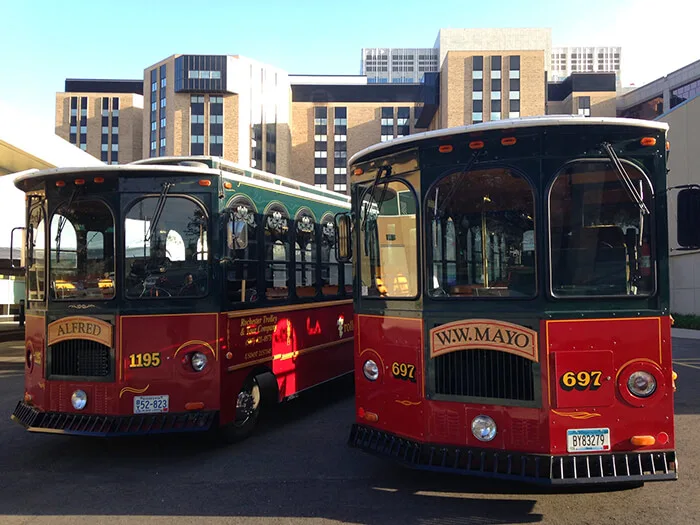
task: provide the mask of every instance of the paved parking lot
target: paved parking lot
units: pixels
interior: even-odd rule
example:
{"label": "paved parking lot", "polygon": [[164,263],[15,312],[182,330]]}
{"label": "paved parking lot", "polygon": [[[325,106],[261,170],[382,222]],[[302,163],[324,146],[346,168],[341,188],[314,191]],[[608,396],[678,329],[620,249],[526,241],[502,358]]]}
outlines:
{"label": "paved parking lot", "polygon": [[433,525],[525,523],[590,524],[662,523],[685,524],[697,523],[700,512],[700,455],[696,441],[700,431],[700,340],[674,339],[676,369],[679,375],[676,402],[680,479],[676,482],[648,483],[640,488],[618,491],[589,491],[581,493],[554,493],[524,485],[486,481],[406,470],[345,446],[353,413],[352,384],[340,382],[300,398],[266,415],[255,437],[236,446],[223,446],[207,436],[178,436],[101,440],[52,435],[29,434],[8,418],[22,391],[22,343],[0,343],[0,524],[164,523],[325,523]]}

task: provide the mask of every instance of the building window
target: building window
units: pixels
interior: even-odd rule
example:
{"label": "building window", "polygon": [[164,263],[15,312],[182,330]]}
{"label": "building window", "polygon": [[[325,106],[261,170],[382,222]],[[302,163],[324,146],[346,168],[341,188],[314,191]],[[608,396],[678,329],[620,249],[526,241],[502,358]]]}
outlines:
{"label": "building window", "polygon": [[190,99],[190,155],[204,155],[204,115],[205,111],[204,104],[204,95],[192,95]]}
{"label": "building window", "polygon": [[347,135],[347,107],[334,107],[334,125],[336,134],[340,134]]}
{"label": "building window", "polygon": [[591,107],[590,96],[579,96],[578,99],[578,115],[585,116],[591,116]]}
{"label": "building window", "polygon": [[327,113],[328,107],[314,107],[314,126],[327,126]]}
{"label": "building window", "polygon": [[384,142],[392,140],[394,137],[394,107],[381,107],[381,126],[380,141]]}
{"label": "building window", "polygon": [[472,123],[478,123],[483,121],[483,108],[484,104],[483,100],[480,98],[476,100],[473,100],[472,105]]}
{"label": "building window", "polygon": [[322,188],[327,188],[328,152],[328,144],[327,140],[328,130],[328,108],[324,106],[322,107],[314,107],[314,178],[314,186]]}
{"label": "building window", "polygon": [[347,107],[334,107],[334,148],[333,181],[333,190],[345,192],[347,188]]}
{"label": "building window", "polygon": [[694,81],[674,89],[671,91],[670,106],[672,108],[700,94],[700,80],[696,80]]}
{"label": "building window", "polygon": [[410,126],[409,122],[410,116],[410,107],[399,107],[397,110],[397,130],[396,137],[402,137],[410,134]]}
{"label": "building window", "polygon": [[215,156],[223,156],[223,145],[224,141],[223,122],[224,117],[223,112],[224,109],[222,96],[209,96],[209,154]]}

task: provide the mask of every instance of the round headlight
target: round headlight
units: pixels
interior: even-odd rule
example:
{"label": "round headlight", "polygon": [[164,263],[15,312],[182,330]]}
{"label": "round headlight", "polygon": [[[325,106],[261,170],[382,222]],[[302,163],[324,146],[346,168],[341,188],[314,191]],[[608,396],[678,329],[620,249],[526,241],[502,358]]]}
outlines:
{"label": "round headlight", "polygon": [[77,410],[82,410],[86,407],[87,403],[87,394],[82,390],[77,390],[72,393],[71,399],[71,403],[73,407]]}
{"label": "round headlight", "polygon": [[655,378],[651,373],[643,371],[638,371],[631,374],[627,382],[628,391],[635,396],[645,398],[650,396],[655,392],[657,385]]}
{"label": "round headlight", "polygon": [[191,365],[194,370],[198,372],[203,370],[207,364],[207,358],[205,354],[199,352],[195,352],[192,356],[191,361]]}
{"label": "round headlight", "polygon": [[364,375],[368,380],[372,381],[376,381],[379,376],[379,369],[377,365],[374,361],[370,359],[365,362],[363,366],[363,371]]}
{"label": "round headlight", "polygon": [[479,415],[473,419],[471,426],[473,435],[480,441],[491,441],[495,436],[497,432],[496,422],[491,417],[483,415]]}

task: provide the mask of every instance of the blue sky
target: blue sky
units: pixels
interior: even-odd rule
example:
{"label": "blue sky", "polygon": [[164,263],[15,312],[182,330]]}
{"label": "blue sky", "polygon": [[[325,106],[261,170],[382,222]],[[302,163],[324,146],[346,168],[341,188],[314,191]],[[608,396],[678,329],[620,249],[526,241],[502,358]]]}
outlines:
{"label": "blue sky", "polygon": [[358,74],[362,47],[432,47],[441,27],[551,27],[553,45],[623,45],[623,83],[639,86],[700,58],[694,19],[696,8],[692,0],[674,0],[672,13],[668,5],[656,0],[579,0],[575,2],[540,0],[501,0],[489,2],[469,0],[413,1],[354,0],[343,4],[333,1],[261,1],[251,0],[207,1],[153,0],[149,2],[126,0],[115,2],[55,0],[0,0],[2,67],[0,75],[0,101],[22,111],[44,128],[53,130],[55,93],[63,91],[65,78],[113,78],[142,79],[145,67],[176,53],[239,54],[279,67],[293,74]]}

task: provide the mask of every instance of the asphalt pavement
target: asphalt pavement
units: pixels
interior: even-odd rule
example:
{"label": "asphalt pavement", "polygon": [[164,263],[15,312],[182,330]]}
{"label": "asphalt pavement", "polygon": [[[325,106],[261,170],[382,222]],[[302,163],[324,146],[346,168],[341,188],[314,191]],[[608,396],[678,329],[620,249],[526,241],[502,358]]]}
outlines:
{"label": "asphalt pavement", "polygon": [[346,381],[327,385],[267,413],[253,438],[233,446],[223,446],[209,435],[182,435],[108,440],[28,433],[8,418],[22,392],[23,362],[21,341],[0,344],[0,524],[221,524],[317,524],[321,523],[431,525],[530,523],[577,524],[698,523],[700,514],[700,453],[696,438],[700,433],[700,340],[674,337],[674,361],[679,375],[676,402],[677,447],[680,467],[679,481],[650,483],[638,488],[619,490],[603,487],[557,491],[524,485],[412,471],[347,447],[346,442],[354,412],[352,384]]}

